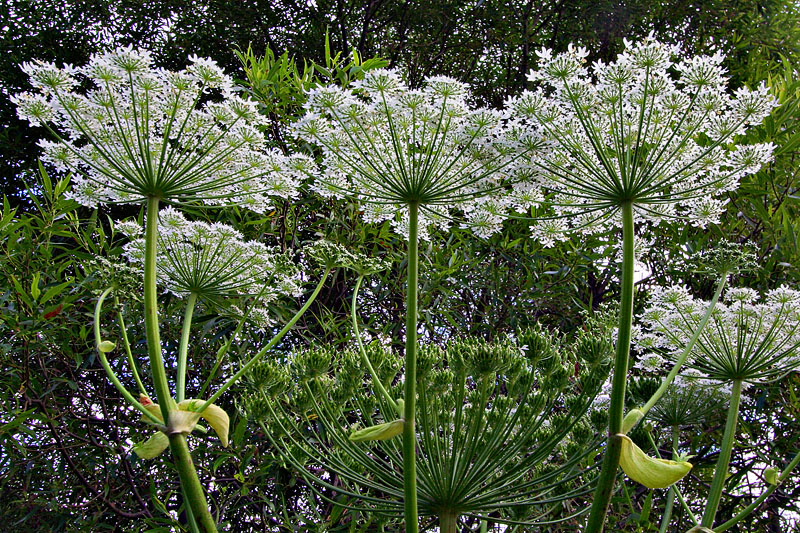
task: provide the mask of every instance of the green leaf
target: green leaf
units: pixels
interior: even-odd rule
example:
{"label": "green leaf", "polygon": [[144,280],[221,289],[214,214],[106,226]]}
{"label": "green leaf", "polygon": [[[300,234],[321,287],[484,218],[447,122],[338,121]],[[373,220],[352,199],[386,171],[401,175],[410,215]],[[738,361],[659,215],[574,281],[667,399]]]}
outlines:
{"label": "green leaf", "polygon": [[38,300],[41,293],[41,291],[39,287],[40,277],[41,276],[40,272],[36,272],[32,277],[31,286],[31,295],[34,301]]}

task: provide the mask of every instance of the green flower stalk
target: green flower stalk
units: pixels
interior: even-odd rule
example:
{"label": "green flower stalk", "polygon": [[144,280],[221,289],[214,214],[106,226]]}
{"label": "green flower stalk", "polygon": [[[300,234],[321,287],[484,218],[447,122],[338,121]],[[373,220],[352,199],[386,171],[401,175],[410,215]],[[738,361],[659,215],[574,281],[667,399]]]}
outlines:
{"label": "green flower stalk", "polygon": [[717,221],[724,209],[726,192],[735,190],[741,177],[755,172],[771,158],[772,144],[734,146],[735,136],[745,131],[748,124],[758,124],[775,105],[764,86],[754,92],[742,88],[729,97],[720,56],[687,58],[673,63],[677,50],[647,37],[642,43],[626,43],[626,50],[611,64],[596,62],[588,70],[585,64],[586,50],[571,46],[567,52],[555,55],[549,50],[541,50],[539,70],[530,72],[529,79],[546,87],[508,100],[508,113],[528,126],[538,148],[529,152],[532,178],[514,185],[518,208],[536,208],[543,220],[532,229],[533,235],[547,247],[567,238],[569,231],[595,233],[622,230],[621,289],[617,350],[609,410],[608,440],[601,474],[586,529],[587,533],[601,532],[613,491],[622,444],[623,406],[628,375],[633,299],[634,242],[637,219],[640,227],[680,219],[702,228]]}
{"label": "green flower stalk", "polygon": [[395,230],[408,238],[404,367],[406,379],[403,436],[406,514],[406,531],[412,533],[418,530],[416,486],[416,376],[418,309],[419,239],[426,239],[429,226],[444,227],[454,217],[460,218],[479,235],[486,236],[499,230],[504,218],[504,189],[524,168],[518,165],[526,148],[526,137],[517,130],[507,127],[502,114],[488,109],[470,109],[466,102],[467,90],[465,85],[447,77],[432,77],[419,89],[409,89],[396,71],[377,69],[368,72],[349,89],[326,87],[310,90],[306,106],[308,113],[293,126],[297,136],[319,146],[322,151],[322,173],[316,176],[314,189],[322,195],[338,197],[353,195],[362,201],[365,221],[374,222],[390,221]]}
{"label": "green flower stalk", "polygon": [[[509,524],[546,525],[576,519],[574,514],[564,512],[559,502],[590,492],[585,463],[599,443],[584,418],[587,410],[609,370],[611,343],[584,335],[573,346],[539,331],[520,332],[514,341],[488,343],[472,339],[458,341],[445,348],[428,345],[420,346],[417,371],[417,478],[418,512],[428,526],[436,519],[442,533],[455,533],[466,516]],[[249,379],[251,393],[243,402],[244,413],[259,422],[275,446],[326,500],[369,513],[398,518],[406,514],[405,481],[400,466],[404,460],[404,442],[390,434],[392,425],[401,425],[390,399],[401,395],[409,375],[398,375],[401,361],[396,354],[374,343],[365,347],[375,375],[365,376],[360,354],[317,348],[295,354],[286,370],[267,362],[255,368]],[[377,380],[388,388],[386,397],[369,383]],[[297,389],[285,386],[296,382]]]}

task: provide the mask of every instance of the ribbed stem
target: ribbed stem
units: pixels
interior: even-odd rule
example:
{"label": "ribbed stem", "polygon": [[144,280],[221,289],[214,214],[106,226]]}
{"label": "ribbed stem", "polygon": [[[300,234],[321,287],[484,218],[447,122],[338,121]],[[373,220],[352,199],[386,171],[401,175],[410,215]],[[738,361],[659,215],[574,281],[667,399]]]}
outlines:
{"label": "ribbed stem", "polygon": [[631,202],[625,202],[621,207],[623,231],[623,242],[621,272],[621,293],[615,363],[609,409],[609,425],[607,445],[590,513],[585,530],[586,533],[597,533],[603,530],[605,519],[615,483],[620,457],[622,440],[617,436],[622,430],[623,416],[630,346],[634,293],[634,233],[633,206]]}
{"label": "ribbed stem", "polygon": [[[157,302],[156,255],[158,234],[157,230],[159,198],[150,197],[147,202],[145,237],[144,286],[145,326],[149,360],[154,386],[164,421],[169,423],[169,412],[177,408],[169,390],[161,350]],[[169,435],[170,447],[176,467],[179,473],[181,484],[196,520],[205,533],[216,533],[216,526],[208,508],[207,502],[195,470],[185,437],[181,434]]]}
{"label": "ribbed stem", "polygon": [[178,471],[182,489],[187,500],[187,506],[191,507],[191,512],[202,531],[206,533],[217,533],[215,522],[209,510],[207,502],[190,454],[185,435],[181,434],[174,434],[169,436],[170,449]]}
{"label": "ribbed stem", "polygon": [[405,362],[404,418],[403,443],[404,506],[405,516],[405,533],[418,533],[418,518],[416,476],[416,444],[415,421],[416,385],[417,328],[418,256],[418,204],[412,203],[408,205],[409,215],[407,290]]}
{"label": "ribbed stem", "polygon": [[439,518],[440,525],[439,526],[440,533],[457,533],[458,514],[453,511],[445,511],[440,513]]}
{"label": "ribbed stem", "polygon": [[738,422],[738,417],[742,386],[742,380],[734,380],[731,395],[724,434],[717,463],[701,525],[708,528],[712,527],[719,504],[727,474]]}
{"label": "ribbed stem", "polygon": [[157,399],[161,409],[163,420],[167,422],[169,411],[173,409],[173,400],[170,393],[162,356],[157,304],[157,288],[156,265],[158,230],[158,215],[159,197],[149,197],[147,202],[145,236],[144,287],[145,327],[149,362]]}
{"label": "ribbed stem", "polygon": [[188,295],[182,328],[182,334],[179,346],[176,393],[178,403],[185,399],[186,385],[186,379],[188,352],[188,342],[190,334],[193,314],[197,299],[197,294],[193,292]]}

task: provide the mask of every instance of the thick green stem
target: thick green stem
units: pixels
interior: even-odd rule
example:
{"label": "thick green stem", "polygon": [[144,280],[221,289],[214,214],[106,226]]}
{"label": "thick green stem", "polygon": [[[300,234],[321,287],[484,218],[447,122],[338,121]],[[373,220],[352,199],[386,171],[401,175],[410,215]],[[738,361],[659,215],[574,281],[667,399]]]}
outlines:
{"label": "thick green stem", "polygon": [[191,507],[191,512],[202,531],[209,533],[217,533],[216,524],[209,510],[207,502],[190,454],[185,435],[181,434],[171,434],[169,438],[170,447],[179,475],[183,492],[187,501],[186,505]]}
{"label": "thick green stem", "polygon": [[608,439],[601,470],[590,513],[585,530],[586,533],[597,533],[603,530],[606,515],[613,491],[619,464],[622,442],[618,434],[622,432],[624,405],[629,357],[634,294],[634,233],[633,206],[631,202],[626,202],[621,207],[623,235],[621,274],[621,295],[615,361],[609,410],[609,420]]}
{"label": "thick green stem", "polygon": [[163,361],[160,339],[157,304],[157,288],[156,265],[158,234],[158,214],[159,198],[149,196],[146,209],[144,281],[145,326],[149,363],[158,402],[165,422],[169,419],[168,412],[174,409],[174,401],[170,393]]}
{"label": "thick green stem", "polygon": [[180,402],[185,399],[188,344],[190,333],[193,313],[197,299],[197,293],[191,292],[187,300],[182,329],[182,334],[179,347],[176,391],[177,401]]}
{"label": "thick green stem", "polygon": [[[146,213],[144,279],[145,326],[149,360],[154,386],[164,421],[169,424],[169,412],[177,408],[170,393],[162,356],[157,307],[156,257],[158,233],[157,229],[159,199],[151,196],[148,200]],[[205,533],[217,533],[216,525],[210,513],[202,487],[196,473],[185,437],[182,433],[169,435],[170,447],[176,467],[179,473],[182,489],[185,493],[191,506],[194,517]]]}
{"label": "thick green stem", "polygon": [[725,481],[727,477],[729,463],[735,438],[738,421],[739,408],[742,386],[742,381],[737,379],[733,383],[725,430],[715,471],[711,486],[705,511],[702,520],[701,525],[708,528],[712,527],[722,494]]}
{"label": "thick green stem", "polygon": [[[669,525],[674,504],[675,492],[674,486],[670,486],[667,493],[665,507],[659,529],[659,533],[665,533]],[[679,440],[680,430],[678,426],[672,426],[672,433],[673,459],[676,457]]]}
{"label": "thick green stem", "polygon": [[457,533],[458,514],[453,511],[442,511],[439,516],[439,529],[440,533]]}
{"label": "thick green stem", "polygon": [[761,505],[777,488],[781,481],[787,478],[800,461],[800,452],[798,452],[792,460],[777,478],[778,484],[772,485],[766,490],[748,506],[730,520],[714,528],[714,531],[720,533],[730,528],[746,517]]}
{"label": "thick green stem", "polygon": [[405,352],[405,382],[404,405],[403,456],[405,529],[406,533],[416,533],[418,528],[417,490],[416,485],[416,444],[415,421],[416,387],[417,324],[418,258],[418,203],[409,204],[408,266],[407,274],[407,302],[405,331],[406,335]]}

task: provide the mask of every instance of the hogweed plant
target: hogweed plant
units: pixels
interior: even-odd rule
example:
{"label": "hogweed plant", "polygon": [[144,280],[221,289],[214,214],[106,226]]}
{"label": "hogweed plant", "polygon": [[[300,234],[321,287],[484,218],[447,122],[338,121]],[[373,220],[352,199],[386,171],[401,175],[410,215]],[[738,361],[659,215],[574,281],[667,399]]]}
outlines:
{"label": "hogweed plant", "polygon": [[597,62],[586,68],[586,50],[571,46],[568,51],[557,55],[546,49],[539,52],[540,66],[528,78],[543,86],[508,100],[507,109],[512,116],[527,123],[540,148],[529,152],[534,178],[515,185],[516,196],[550,219],[539,223],[532,233],[546,245],[565,238],[569,230],[588,233],[622,230],[621,290],[617,350],[609,409],[608,444],[586,532],[601,531],[613,490],[623,443],[623,403],[628,373],[633,303],[635,218],[652,225],[681,219],[701,228],[716,221],[725,207],[725,194],[736,189],[742,176],[754,173],[771,158],[772,144],[736,146],[736,138],[750,125],[760,123],[776,104],[764,86],[754,91],[742,88],[730,96],[720,54],[675,60],[677,49],[648,38],[639,43],[626,43],[626,50],[612,63]]}
{"label": "hogweed plant", "polygon": [[[586,511],[565,506],[565,500],[590,493],[592,480],[584,466],[599,443],[587,422],[587,410],[610,368],[611,343],[601,335],[582,334],[573,345],[538,330],[527,330],[510,339],[490,343],[474,339],[456,341],[444,348],[423,344],[418,354],[417,471],[418,510],[422,518],[434,519],[442,533],[460,532],[466,518],[513,524],[542,526],[575,519]],[[402,432],[403,420],[393,420],[396,406],[386,399],[400,393],[408,377],[397,374],[404,362],[391,350],[374,343],[364,348],[371,363],[368,377],[359,354],[352,351],[338,353],[320,346],[296,353],[285,367],[267,361],[256,366],[249,377],[250,393],[243,401],[243,411],[260,425],[279,451],[316,489],[321,497],[370,514],[404,517],[403,446],[394,438]],[[389,396],[376,392],[378,382]]]}
{"label": "hogweed plant", "polygon": [[[232,94],[233,81],[211,60],[192,57],[189,68],[176,72],[153,68],[150,53],[128,47],[92,57],[86,66],[77,68],[42,62],[25,63],[23,68],[37,92],[15,95],[19,116],[48,129],[56,141],[41,140],[44,161],[74,173],[72,198],[85,205],[136,203],[145,205],[144,238],[128,250],[143,265],[145,325],[149,363],[157,405],[144,393],[139,401],[123,387],[106,360],[103,366],[123,396],[166,436],[179,473],[189,520],[194,529],[217,531],[185,441],[200,416],[207,418],[224,442],[227,431],[227,416],[212,404],[244,371],[277,343],[316,297],[327,275],[328,267],[310,299],[279,333],[207,400],[182,400],[185,390],[179,387],[173,399],[162,355],[157,306],[159,235],[159,204],[203,203],[210,206],[237,205],[262,213],[271,205],[270,197],[292,198],[297,195],[297,187],[312,161],[304,156],[286,156],[267,149],[257,127],[262,121],[255,104]],[[189,285],[173,284],[171,289],[188,294],[187,317],[183,335],[179,379],[185,385],[185,344],[190,326],[194,283],[216,282],[218,287],[246,293],[234,274],[238,266],[225,273],[211,270],[187,272],[211,256],[223,258],[222,246],[211,244],[215,236],[207,234],[196,241],[184,234],[166,248],[173,261],[160,270],[180,275]],[[115,344],[100,337],[99,311],[111,288],[99,298],[95,316],[96,342],[102,361]],[[167,212],[164,220],[177,220],[173,212]],[[218,355],[222,357],[230,345],[230,340]],[[163,444],[163,437],[157,437],[156,449]],[[267,296],[275,290],[265,288]]]}
{"label": "hogweed plant", "polygon": [[294,125],[294,132],[300,138],[321,147],[323,171],[316,177],[314,189],[325,196],[354,196],[363,202],[363,218],[369,222],[389,221],[408,240],[407,285],[405,335],[405,378],[403,435],[406,515],[406,531],[414,532],[418,530],[415,458],[416,366],[418,314],[418,243],[431,225],[442,227],[456,215],[480,235],[488,235],[499,230],[503,219],[504,204],[496,199],[505,195],[504,186],[524,170],[518,163],[529,145],[526,133],[517,128],[508,127],[501,113],[487,109],[472,109],[466,104],[467,85],[445,77],[429,77],[421,89],[410,89],[395,70],[375,69],[367,72],[347,90],[334,86],[312,89],[308,95],[306,115]]}
{"label": "hogweed plant", "polygon": [[[742,391],[745,386],[762,384],[779,379],[800,366],[800,292],[786,287],[774,289],[761,298],[757,291],[747,288],[730,288],[725,293],[725,302],[714,306],[709,324],[700,330],[699,323],[710,307],[712,303],[695,299],[681,286],[662,291],[644,313],[642,337],[645,345],[658,348],[660,353],[651,353],[646,367],[658,371],[663,357],[670,359],[682,357],[698,329],[700,333],[691,349],[686,364],[692,376],[730,386],[729,405],[724,433],[707,502],[700,527],[712,528],[728,473],[728,467],[735,439]],[[720,532],[732,526],[756,507],[749,507],[731,520],[713,529]],[[779,477],[775,476],[775,484],[786,477],[800,460],[800,452]]]}

